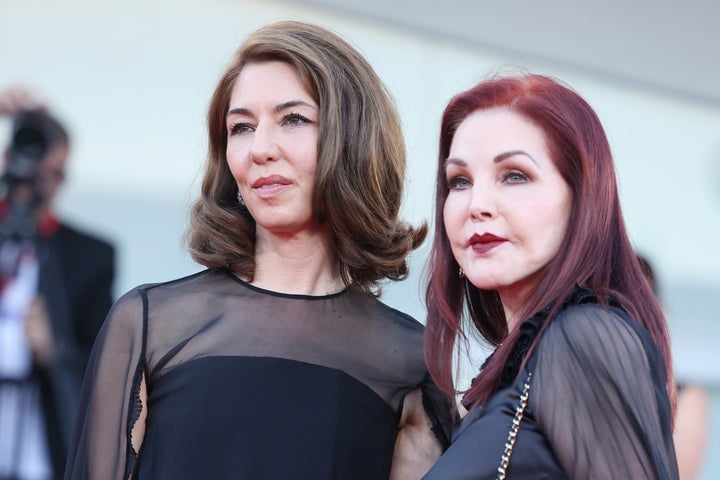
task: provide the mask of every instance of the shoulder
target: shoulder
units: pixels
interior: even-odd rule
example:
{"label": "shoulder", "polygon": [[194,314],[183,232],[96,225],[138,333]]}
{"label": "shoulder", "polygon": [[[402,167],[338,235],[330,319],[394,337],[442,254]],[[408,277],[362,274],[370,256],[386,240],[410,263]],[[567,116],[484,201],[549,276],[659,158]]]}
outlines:
{"label": "shoulder", "polygon": [[[387,354],[394,358],[394,362],[400,361],[407,367],[413,366],[414,376],[418,382],[427,375],[427,369],[424,358],[424,325],[411,316],[405,313],[378,301],[375,308],[377,321],[373,322],[376,327],[375,336],[387,345]],[[390,357],[387,362],[390,364]]]}
{"label": "shoulder", "polygon": [[135,288],[124,294],[114,302],[104,322],[102,331],[107,331],[111,336],[116,332],[121,335],[126,334],[130,334],[141,329],[144,310],[144,304],[141,293],[141,289]]}
{"label": "shoulder", "polygon": [[144,317],[150,308],[156,311],[166,305],[177,304],[180,309],[189,302],[202,302],[204,297],[212,288],[208,286],[208,279],[223,279],[228,277],[220,272],[214,272],[210,270],[205,270],[200,272],[163,282],[141,284],[127,291],[115,301],[108,316],[108,321],[117,324],[123,324],[129,327],[125,322],[135,323],[139,319]]}
{"label": "shoulder", "polygon": [[365,317],[363,320],[367,326],[381,335],[389,339],[393,339],[397,345],[401,345],[413,351],[423,348],[424,334],[424,325],[410,315],[406,313],[387,305],[377,298],[367,296],[366,298],[359,301],[357,307],[361,309],[360,314]]}
{"label": "shoulder", "polygon": [[367,313],[387,324],[401,328],[405,328],[422,332],[424,329],[424,325],[410,315],[388,305],[381,300],[365,293],[356,291],[349,289],[348,293],[353,302],[355,302],[357,308],[367,311]]}
{"label": "shoulder", "polygon": [[213,294],[222,294],[232,288],[235,285],[229,275],[224,272],[208,269],[204,270],[166,281],[141,284],[128,292],[129,295],[135,292],[142,298],[152,298],[156,300],[164,297],[168,297],[176,301],[186,297],[195,297]]}
{"label": "shoulder", "polygon": [[366,339],[367,345],[373,352],[372,356],[390,373],[395,374],[401,372],[412,380],[407,384],[419,385],[427,371],[424,359],[424,326],[410,315],[389,306],[378,299],[368,295],[348,291],[341,301],[346,302],[343,307],[347,309],[348,316],[353,318],[354,332]]}
{"label": "shoulder", "polygon": [[382,315],[389,321],[401,326],[414,330],[423,331],[424,329],[424,325],[410,315],[406,313],[389,306],[378,300],[378,308]]}
{"label": "shoulder", "polygon": [[101,252],[107,255],[114,255],[115,246],[108,240],[97,235],[84,230],[68,223],[62,222],[53,236],[53,240],[58,243],[77,246],[79,250],[89,249]]}
{"label": "shoulder", "polygon": [[595,364],[605,364],[622,362],[630,360],[637,366],[636,362],[647,363],[647,353],[649,334],[641,325],[633,320],[622,310],[597,304],[589,303],[567,307],[553,318],[543,333],[538,344],[539,357],[552,357],[569,356],[575,360]]}
{"label": "shoulder", "polygon": [[410,315],[386,304],[379,299],[362,292],[348,290],[342,301],[347,302],[346,306],[354,311],[353,316],[357,316],[367,330],[385,338],[392,339],[414,350],[422,347],[424,331],[424,325]]}
{"label": "shoulder", "polygon": [[574,331],[601,330],[610,327],[613,329],[620,328],[629,328],[630,318],[622,311],[616,308],[593,303],[586,303],[568,307],[558,313],[548,326],[548,330],[563,330]]}

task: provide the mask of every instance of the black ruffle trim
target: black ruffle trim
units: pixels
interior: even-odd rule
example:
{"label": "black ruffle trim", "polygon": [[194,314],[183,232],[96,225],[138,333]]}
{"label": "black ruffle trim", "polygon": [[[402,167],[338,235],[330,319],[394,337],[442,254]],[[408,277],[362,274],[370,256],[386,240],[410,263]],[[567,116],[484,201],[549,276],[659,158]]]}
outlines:
{"label": "black ruffle trim", "polygon": [[[514,344],[502,371],[500,383],[497,388],[498,391],[512,384],[518,376],[520,369],[529,350],[546,321],[548,316],[554,305],[550,303],[532,317],[524,321],[520,326],[520,333],[518,338]],[[560,309],[562,311],[570,307],[588,303],[598,303],[597,295],[585,288],[577,285],[573,291],[567,298]],[[493,356],[494,351],[485,361],[481,367],[480,372],[484,368]]]}
{"label": "black ruffle trim", "polygon": [[127,461],[124,476],[125,479],[129,479],[134,473],[136,468],[138,453],[132,445],[132,431],[141,414],[143,408],[143,404],[140,395],[140,391],[144,370],[141,363],[139,364],[134,375],[129,408],[126,436],[127,445],[126,450],[126,457]]}
{"label": "black ruffle trim", "polygon": [[[424,386],[421,389],[421,394],[424,411],[431,422],[431,430],[441,446],[442,453],[444,453],[450,445],[450,432],[451,426],[448,424],[444,424],[440,418],[437,411],[430,392],[429,393]],[[445,410],[449,417],[450,407],[449,402],[445,402],[443,410]]]}

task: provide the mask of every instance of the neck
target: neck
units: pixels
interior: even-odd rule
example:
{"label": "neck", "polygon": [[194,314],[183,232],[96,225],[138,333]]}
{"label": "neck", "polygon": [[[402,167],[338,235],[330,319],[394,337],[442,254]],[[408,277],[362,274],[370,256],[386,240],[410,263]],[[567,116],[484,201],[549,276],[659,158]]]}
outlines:
{"label": "neck", "polygon": [[498,290],[504,310],[507,327],[508,332],[512,332],[523,320],[521,317],[523,311],[526,305],[526,301],[529,294],[528,289],[504,289],[502,290]]}
{"label": "neck", "polygon": [[329,229],[324,226],[311,231],[305,231],[299,234],[274,234],[258,230],[255,251],[255,274],[251,283],[261,288],[281,293],[320,296],[338,292],[346,288],[341,277],[339,264]]}

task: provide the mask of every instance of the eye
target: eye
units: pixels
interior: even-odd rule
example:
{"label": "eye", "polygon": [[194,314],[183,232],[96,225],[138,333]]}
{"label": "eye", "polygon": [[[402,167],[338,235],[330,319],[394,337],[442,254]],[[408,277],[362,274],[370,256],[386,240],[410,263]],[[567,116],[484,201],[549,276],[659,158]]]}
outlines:
{"label": "eye", "polygon": [[235,122],[228,127],[228,135],[233,136],[231,135],[236,135],[245,133],[253,131],[254,127],[250,124],[245,122]]}
{"label": "eye", "polygon": [[526,183],[530,178],[525,174],[517,170],[510,170],[504,174],[503,179],[502,177],[503,182],[513,184]]}
{"label": "eye", "polygon": [[447,186],[449,190],[461,190],[472,187],[471,181],[466,177],[461,175],[457,175],[452,177],[447,180]]}
{"label": "eye", "polygon": [[283,116],[282,121],[282,125],[287,125],[292,126],[307,123],[314,123],[310,119],[298,113],[292,112]]}

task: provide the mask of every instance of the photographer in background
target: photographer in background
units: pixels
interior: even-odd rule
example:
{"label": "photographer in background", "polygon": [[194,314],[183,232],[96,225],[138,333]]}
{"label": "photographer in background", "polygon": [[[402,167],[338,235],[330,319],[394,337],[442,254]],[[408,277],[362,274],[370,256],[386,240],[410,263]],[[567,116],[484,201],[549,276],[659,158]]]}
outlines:
{"label": "photographer in background", "polygon": [[[674,426],[673,437],[677,459],[680,480],[694,480],[700,477],[709,444],[711,417],[709,393],[704,386],[698,383],[685,381],[681,378],[676,380],[678,391],[678,399]],[[640,254],[636,254],[643,272],[654,294],[659,298],[659,284],[653,265],[647,257]]]}
{"label": "photographer in background", "polygon": [[0,115],[12,119],[11,137],[3,155],[3,168],[0,180],[0,480],[46,480],[62,478],[70,430],[73,423],[82,376],[96,335],[112,303],[112,285],[115,268],[115,254],[113,245],[65,224],[53,214],[53,202],[65,178],[65,168],[69,151],[69,137],[64,127],[46,111],[45,106],[27,88],[15,87],[0,91]]}

